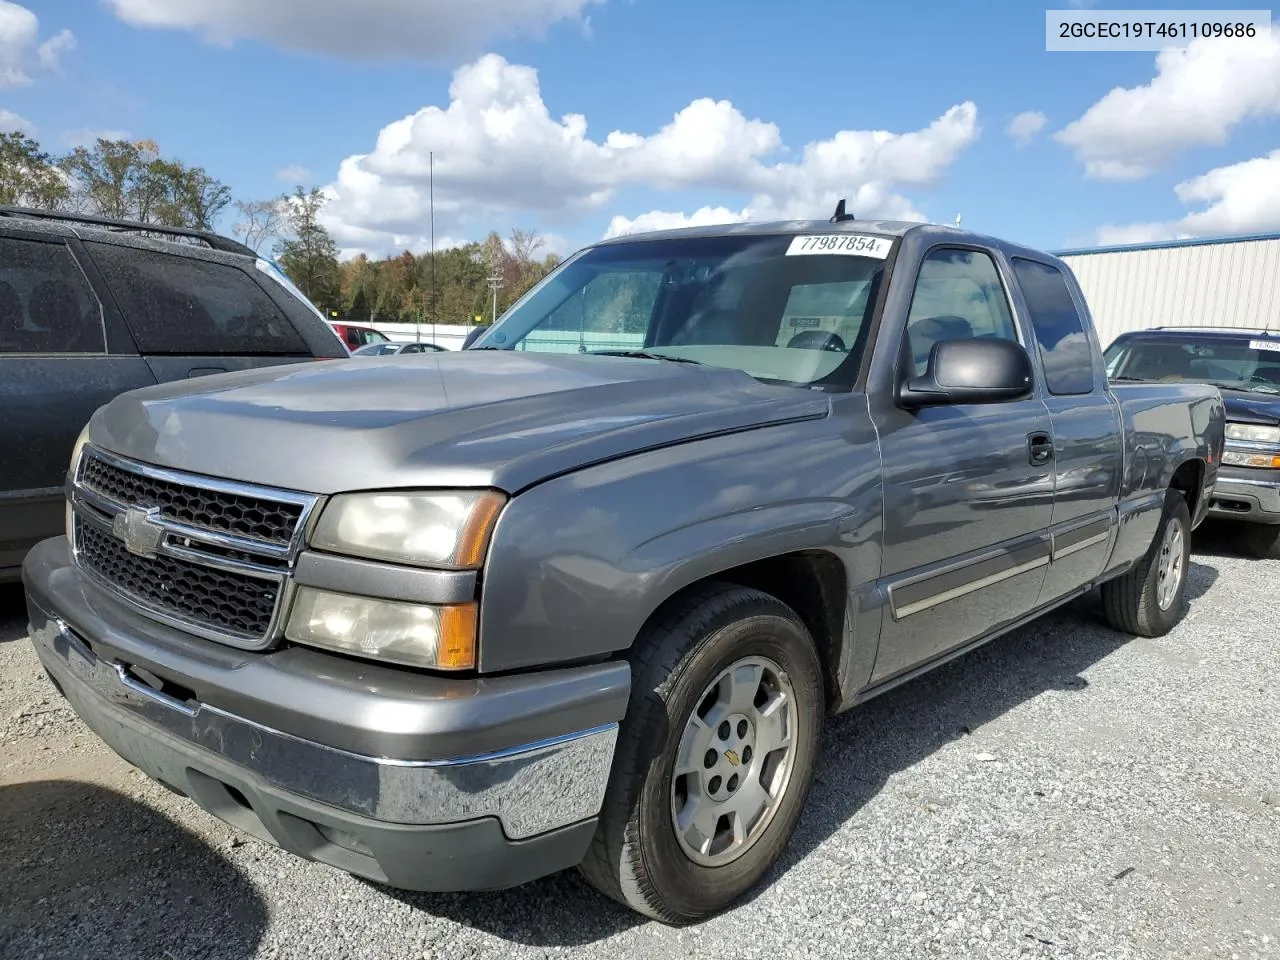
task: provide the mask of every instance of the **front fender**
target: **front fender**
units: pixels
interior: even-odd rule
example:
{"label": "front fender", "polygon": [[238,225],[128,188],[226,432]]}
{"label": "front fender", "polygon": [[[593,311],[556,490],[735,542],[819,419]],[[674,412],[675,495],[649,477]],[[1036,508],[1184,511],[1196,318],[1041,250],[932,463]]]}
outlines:
{"label": "front fender", "polygon": [[878,449],[866,417],[854,425],[834,418],[775,426],[656,450],[549,480],[514,497],[497,523],[483,576],[480,624],[480,671],[496,672],[611,656],[630,647],[646,620],[666,600],[684,587],[745,563],[800,550],[827,550],[842,562],[849,585],[874,584],[879,571],[881,494]]}

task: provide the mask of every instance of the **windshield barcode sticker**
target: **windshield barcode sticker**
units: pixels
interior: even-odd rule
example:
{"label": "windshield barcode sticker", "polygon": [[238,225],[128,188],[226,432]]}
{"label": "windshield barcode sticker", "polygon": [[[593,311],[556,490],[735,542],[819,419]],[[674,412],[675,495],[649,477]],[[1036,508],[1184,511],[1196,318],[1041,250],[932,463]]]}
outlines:
{"label": "windshield barcode sticker", "polygon": [[1259,340],[1249,341],[1249,349],[1269,351],[1280,352],[1280,340],[1272,341]]}
{"label": "windshield barcode sticker", "polygon": [[806,255],[839,255],[864,256],[879,259],[887,258],[893,242],[890,238],[862,235],[840,234],[794,237],[787,251],[787,256]]}

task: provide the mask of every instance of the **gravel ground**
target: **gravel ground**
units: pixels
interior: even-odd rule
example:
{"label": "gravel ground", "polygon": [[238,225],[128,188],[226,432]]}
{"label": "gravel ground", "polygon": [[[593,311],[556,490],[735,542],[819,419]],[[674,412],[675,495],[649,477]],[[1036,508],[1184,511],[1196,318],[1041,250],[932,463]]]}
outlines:
{"label": "gravel ground", "polygon": [[1191,611],[1171,636],[1150,642],[1106,630],[1088,599],[830,723],[817,783],[786,860],[754,898],[721,917],[683,931],[644,921],[603,900],[569,872],[514,891],[484,895],[417,895],[391,892],[296,858],[241,835],[146,780],[109,752],[62,706],[25,641],[19,591],[0,590],[0,958],[126,958],[130,960],[541,957],[713,957],[717,960],[814,956],[909,958],[1280,958],[1280,678],[1280,563],[1241,559],[1221,531],[1205,530],[1193,558]]}

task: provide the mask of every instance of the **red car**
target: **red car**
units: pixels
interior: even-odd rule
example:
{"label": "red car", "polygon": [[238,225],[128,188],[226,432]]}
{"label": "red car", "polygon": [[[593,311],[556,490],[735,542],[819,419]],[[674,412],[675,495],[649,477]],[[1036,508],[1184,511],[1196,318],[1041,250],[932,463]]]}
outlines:
{"label": "red car", "polygon": [[389,337],[371,327],[355,324],[330,321],[330,325],[349,350],[353,351],[361,347],[371,344],[389,342]]}

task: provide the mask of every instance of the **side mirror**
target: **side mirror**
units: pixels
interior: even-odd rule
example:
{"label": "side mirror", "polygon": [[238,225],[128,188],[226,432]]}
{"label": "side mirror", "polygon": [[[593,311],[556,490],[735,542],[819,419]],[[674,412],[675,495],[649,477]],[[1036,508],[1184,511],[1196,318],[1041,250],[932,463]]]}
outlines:
{"label": "side mirror", "polygon": [[1027,351],[1015,341],[990,338],[942,340],[934,344],[924,375],[907,380],[898,391],[898,404],[906,409],[949,404],[1007,402],[1026,398],[1033,393],[1033,368]]}

